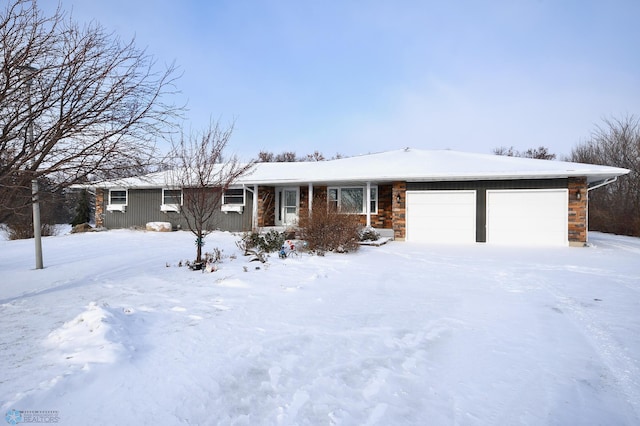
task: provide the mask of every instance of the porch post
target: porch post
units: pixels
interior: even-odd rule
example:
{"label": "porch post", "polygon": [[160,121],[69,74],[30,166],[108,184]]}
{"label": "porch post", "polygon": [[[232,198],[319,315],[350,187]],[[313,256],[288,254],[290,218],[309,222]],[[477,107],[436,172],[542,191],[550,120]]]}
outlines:
{"label": "porch post", "polygon": [[371,206],[371,182],[367,180],[366,187],[366,209],[365,207],[366,215],[366,227],[370,227],[371,225],[371,210],[370,212]]}
{"label": "porch post", "polygon": [[259,198],[258,185],[254,185],[253,188],[253,193],[252,214],[252,229],[255,231],[258,227],[258,203]]}
{"label": "porch post", "polygon": [[310,183],[308,185],[308,210],[310,216],[312,211],[313,195],[313,185],[314,184]]}

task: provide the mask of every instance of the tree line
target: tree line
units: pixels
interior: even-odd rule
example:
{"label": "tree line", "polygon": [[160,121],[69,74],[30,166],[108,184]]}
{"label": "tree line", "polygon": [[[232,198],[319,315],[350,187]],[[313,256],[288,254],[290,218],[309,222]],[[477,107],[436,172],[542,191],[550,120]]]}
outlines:
{"label": "tree line", "polygon": [[313,153],[300,156],[299,157],[295,151],[284,151],[280,153],[275,153],[263,150],[258,153],[257,162],[305,162],[324,161],[328,159],[338,159],[344,157],[338,153],[332,157],[328,158],[324,156],[325,155],[316,149]]}
{"label": "tree line", "polygon": [[[605,186],[589,191],[589,229],[623,235],[640,236],[640,117],[629,115],[621,118],[604,119],[602,124],[597,126],[586,141],[579,143],[572,149],[571,154],[562,159],[566,161],[619,167],[629,169],[630,173]],[[552,160],[557,156],[549,152],[548,148],[542,146],[524,151],[519,151],[511,147],[501,147],[494,149],[493,154]]]}

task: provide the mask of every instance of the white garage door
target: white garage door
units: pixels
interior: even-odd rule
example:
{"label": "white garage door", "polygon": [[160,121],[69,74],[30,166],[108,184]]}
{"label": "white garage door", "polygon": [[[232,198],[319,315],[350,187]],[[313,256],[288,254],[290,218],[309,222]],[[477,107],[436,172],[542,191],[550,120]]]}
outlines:
{"label": "white garage door", "polygon": [[406,210],[406,237],[408,241],[421,242],[448,243],[471,243],[476,241],[476,191],[407,191]]}
{"label": "white garage door", "polygon": [[487,190],[487,243],[505,244],[568,245],[568,194],[567,189],[554,189],[550,190]]}

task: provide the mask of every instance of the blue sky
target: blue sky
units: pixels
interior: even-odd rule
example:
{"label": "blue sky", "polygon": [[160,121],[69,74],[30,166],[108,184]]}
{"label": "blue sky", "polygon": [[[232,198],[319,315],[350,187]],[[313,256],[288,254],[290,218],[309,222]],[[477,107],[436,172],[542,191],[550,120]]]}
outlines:
{"label": "blue sky", "polygon": [[[522,150],[543,145],[561,157],[586,138],[604,118],[640,113],[640,0],[622,0],[396,1],[327,1],[262,0],[250,1],[100,0],[61,0],[62,8],[80,22],[95,20],[125,39],[135,36],[138,47],[145,47],[162,63],[176,62],[184,74],[177,84],[182,93],[176,102],[188,102],[186,129],[204,129],[211,118],[227,122],[237,119],[230,149],[247,160],[261,151],[296,151],[300,156],[318,150],[327,156],[360,154],[401,148],[444,149],[489,153],[497,146],[512,146]],[[40,8],[50,11],[55,1],[40,1]]]}

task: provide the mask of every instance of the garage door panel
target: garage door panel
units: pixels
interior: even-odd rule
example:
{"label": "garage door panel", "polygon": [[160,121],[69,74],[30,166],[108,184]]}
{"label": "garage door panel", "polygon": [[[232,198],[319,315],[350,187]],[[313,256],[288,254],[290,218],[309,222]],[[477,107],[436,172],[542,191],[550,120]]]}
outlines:
{"label": "garage door panel", "polygon": [[487,191],[487,243],[554,245],[566,245],[568,240],[567,230],[568,196],[566,189],[555,189],[551,190],[503,190]]}
{"label": "garage door panel", "polygon": [[475,191],[416,191],[407,193],[407,240],[412,241],[448,243],[475,242],[475,230],[476,196]]}

